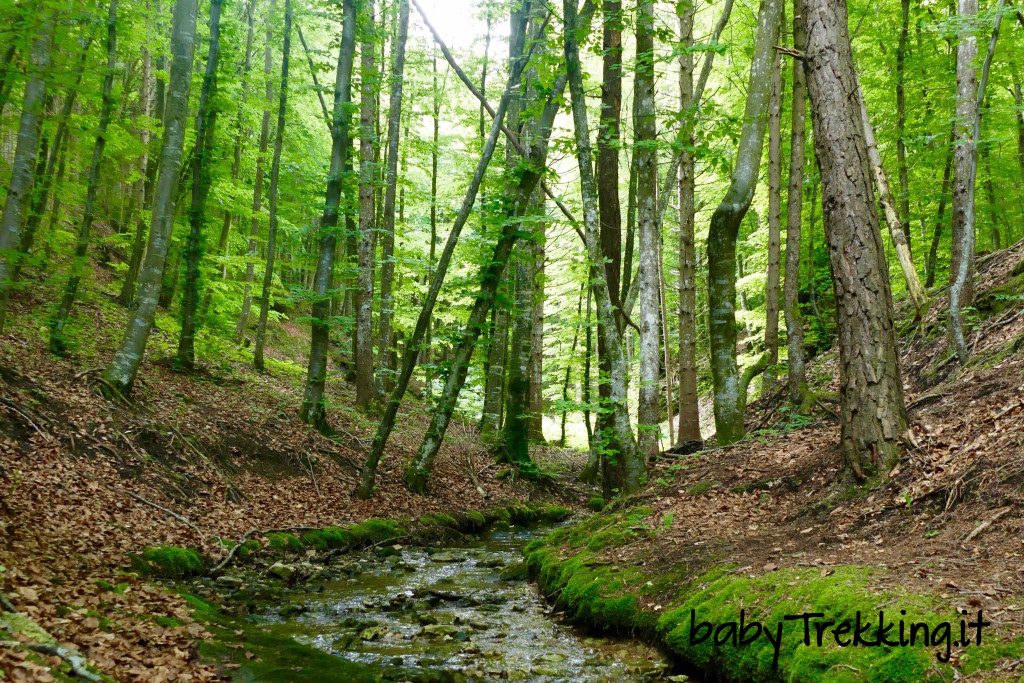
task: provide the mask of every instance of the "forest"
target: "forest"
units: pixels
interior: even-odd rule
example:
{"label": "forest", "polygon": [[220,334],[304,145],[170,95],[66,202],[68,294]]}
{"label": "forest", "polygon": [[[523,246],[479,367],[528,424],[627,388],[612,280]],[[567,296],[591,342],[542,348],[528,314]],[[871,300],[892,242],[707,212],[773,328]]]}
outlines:
{"label": "forest", "polygon": [[0,0],[0,681],[815,681],[1024,681],[1024,11],[1005,0],[560,0]]}

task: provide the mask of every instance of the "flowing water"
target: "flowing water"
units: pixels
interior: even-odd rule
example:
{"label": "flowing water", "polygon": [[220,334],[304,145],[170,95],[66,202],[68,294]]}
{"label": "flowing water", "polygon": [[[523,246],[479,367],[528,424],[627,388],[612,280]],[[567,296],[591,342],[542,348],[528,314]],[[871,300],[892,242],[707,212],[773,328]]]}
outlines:
{"label": "flowing water", "polygon": [[521,562],[523,546],[544,534],[543,530],[514,529],[492,532],[484,537],[457,547],[433,548],[409,547],[378,548],[375,556],[352,561],[338,570],[339,577],[325,582],[323,592],[294,596],[262,617],[264,626],[325,651],[364,663],[382,665],[391,669],[451,674],[451,680],[493,681],[568,681],[593,683],[661,680],[668,664],[655,649],[632,641],[590,637],[553,617],[532,583],[511,578],[509,569]]}

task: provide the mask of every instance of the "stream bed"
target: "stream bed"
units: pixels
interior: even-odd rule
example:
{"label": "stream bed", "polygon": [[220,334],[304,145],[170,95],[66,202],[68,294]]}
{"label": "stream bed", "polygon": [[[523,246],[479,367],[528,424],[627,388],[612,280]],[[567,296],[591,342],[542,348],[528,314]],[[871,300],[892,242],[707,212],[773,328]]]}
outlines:
{"label": "stream bed", "polygon": [[525,545],[548,530],[515,528],[493,532],[454,547],[386,546],[334,566],[319,592],[297,593],[255,618],[262,627],[334,655],[363,663],[411,672],[432,672],[441,676],[436,680],[574,682],[600,683],[668,680],[668,662],[654,647],[627,640],[591,637],[552,615],[534,586],[525,580],[522,552]]}

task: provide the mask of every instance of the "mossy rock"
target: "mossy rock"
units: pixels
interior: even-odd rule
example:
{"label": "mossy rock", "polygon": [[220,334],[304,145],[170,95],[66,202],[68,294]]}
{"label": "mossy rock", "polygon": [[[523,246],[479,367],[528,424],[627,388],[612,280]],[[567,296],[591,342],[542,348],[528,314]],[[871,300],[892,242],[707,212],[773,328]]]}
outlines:
{"label": "mossy rock", "polygon": [[605,506],[605,502],[603,498],[597,497],[593,497],[588,500],[587,504],[587,508],[595,512],[601,512]]}
{"label": "mossy rock", "polygon": [[704,496],[710,493],[713,488],[719,483],[715,481],[703,481],[695,484],[689,488],[687,492],[690,496],[695,497]]}
{"label": "mossy rock", "polygon": [[320,551],[344,547],[351,545],[353,538],[352,534],[346,529],[334,526],[306,532],[301,537],[303,543],[308,546]]}
{"label": "mossy rock", "polygon": [[191,549],[166,545],[148,547],[139,554],[130,556],[132,569],[144,575],[176,579],[190,578],[201,574],[205,567],[203,556]]}
{"label": "mossy rock", "polygon": [[269,547],[273,550],[286,550],[294,552],[299,552],[303,550],[304,546],[303,542],[296,536],[290,533],[272,533],[267,535],[269,542]]}

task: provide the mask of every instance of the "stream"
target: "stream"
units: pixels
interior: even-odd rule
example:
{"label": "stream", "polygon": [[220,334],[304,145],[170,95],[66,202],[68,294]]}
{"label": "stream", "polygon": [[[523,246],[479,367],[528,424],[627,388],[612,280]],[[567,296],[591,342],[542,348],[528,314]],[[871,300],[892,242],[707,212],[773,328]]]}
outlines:
{"label": "stream", "polygon": [[654,647],[627,640],[592,637],[553,616],[534,586],[526,581],[521,563],[524,545],[551,530],[515,528],[493,532],[457,546],[433,547],[388,546],[337,565],[319,593],[293,594],[256,618],[260,625],[328,653],[364,663],[411,671],[431,671],[444,677],[440,680],[574,682],[600,683],[664,680],[669,665]]}

